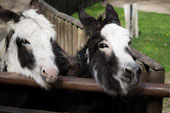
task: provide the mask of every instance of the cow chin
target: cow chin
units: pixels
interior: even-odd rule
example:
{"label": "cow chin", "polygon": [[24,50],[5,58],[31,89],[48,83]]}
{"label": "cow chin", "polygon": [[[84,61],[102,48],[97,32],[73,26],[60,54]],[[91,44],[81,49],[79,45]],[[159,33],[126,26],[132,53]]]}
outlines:
{"label": "cow chin", "polygon": [[47,78],[45,78],[42,74],[41,77],[45,83],[50,84],[52,84],[56,82],[57,78],[57,76],[55,79]]}
{"label": "cow chin", "polygon": [[114,83],[109,82],[111,83],[105,82],[99,83],[101,87],[102,85],[102,87],[106,93],[107,93],[114,96],[126,96],[127,95],[130,88],[130,86],[127,82],[115,80],[114,81],[113,79]]}
{"label": "cow chin", "polygon": [[41,76],[37,76],[35,80],[35,78],[33,78],[39,86],[40,86],[46,90],[49,90],[51,86],[52,85],[47,82],[46,83],[46,79],[45,81]]}

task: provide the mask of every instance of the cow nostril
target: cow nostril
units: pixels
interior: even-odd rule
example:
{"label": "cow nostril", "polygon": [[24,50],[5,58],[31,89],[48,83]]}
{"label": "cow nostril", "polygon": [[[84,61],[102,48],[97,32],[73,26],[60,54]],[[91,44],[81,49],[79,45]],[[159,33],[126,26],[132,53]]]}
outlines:
{"label": "cow nostril", "polygon": [[137,74],[141,74],[142,72],[142,68],[140,66],[137,70]]}
{"label": "cow nostril", "polygon": [[42,73],[43,72],[45,75],[46,71],[43,69]]}
{"label": "cow nostril", "polygon": [[126,74],[131,75],[132,75],[133,71],[133,70],[126,68],[125,69]]}

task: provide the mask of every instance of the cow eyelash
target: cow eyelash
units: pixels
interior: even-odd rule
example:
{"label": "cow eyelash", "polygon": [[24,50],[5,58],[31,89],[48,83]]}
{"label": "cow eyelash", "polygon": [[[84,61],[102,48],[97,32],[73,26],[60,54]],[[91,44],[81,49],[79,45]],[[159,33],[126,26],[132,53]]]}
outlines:
{"label": "cow eyelash", "polygon": [[25,39],[24,41],[23,39],[21,43],[26,44],[30,44],[30,42]]}
{"label": "cow eyelash", "polygon": [[16,43],[19,47],[20,46],[26,44],[30,44],[30,42],[25,39],[22,39],[18,37],[17,36]]}

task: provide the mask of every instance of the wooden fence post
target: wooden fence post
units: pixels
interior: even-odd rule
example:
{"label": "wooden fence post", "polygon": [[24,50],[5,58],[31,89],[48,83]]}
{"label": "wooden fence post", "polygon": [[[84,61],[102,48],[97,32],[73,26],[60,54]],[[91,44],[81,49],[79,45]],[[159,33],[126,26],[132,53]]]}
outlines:
{"label": "wooden fence post", "polygon": [[[162,113],[162,109],[163,99],[162,97],[155,97],[153,96],[148,98],[147,109],[147,113]],[[165,73],[164,70],[155,70],[151,68],[149,68],[149,82],[158,83],[164,83],[164,77]]]}
{"label": "wooden fence post", "polygon": [[137,4],[125,4],[124,7],[125,16],[126,28],[129,32],[131,38],[133,38],[135,36],[137,39],[138,35],[138,17],[137,8]]}

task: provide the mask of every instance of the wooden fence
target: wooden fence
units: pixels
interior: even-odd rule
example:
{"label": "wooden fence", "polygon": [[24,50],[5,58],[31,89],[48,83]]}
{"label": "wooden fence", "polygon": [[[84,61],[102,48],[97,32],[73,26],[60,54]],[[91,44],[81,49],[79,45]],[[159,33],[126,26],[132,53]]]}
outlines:
{"label": "wooden fence", "polygon": [[75,55],[80,48],[83,47],[84,43],[86,42],[87,38],[83,29],[82,29],[83,27],[79,20],[77,20],[61,12],[60,12],[49,5],[45,2],[40,0],[40,3],[42,7],[42,10],[45,16],[55,25],[54,27],[57,33],[57,35],[56,40],[59,44],[67,53],[71,55]]}

